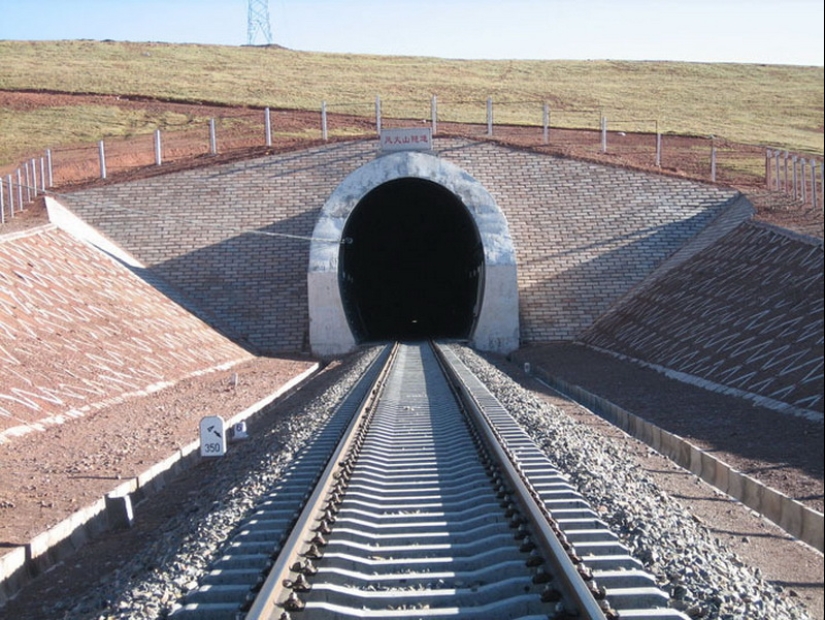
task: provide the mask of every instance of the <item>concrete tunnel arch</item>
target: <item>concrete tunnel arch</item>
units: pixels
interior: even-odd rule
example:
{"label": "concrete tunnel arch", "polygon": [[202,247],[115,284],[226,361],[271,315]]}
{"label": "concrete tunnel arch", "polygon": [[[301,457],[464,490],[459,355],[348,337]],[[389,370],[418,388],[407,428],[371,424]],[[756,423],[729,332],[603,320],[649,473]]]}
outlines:
{"label": "concrete tunnel arch", "polygon": [[[357,263],[377,257],[353,259],[355,239],[348,239],[346,234],[354,232],[364,241],[370,234],[391,235],[390,228],[373,220],[380,211],[406,194],[420,197],[400,201],[404,215],[419,209],[419,219],[430,217],[436,212],[423,204],[433,203],[447,215],[446,224],[458,236],[461,252],[459,269],[474,279],[471,300],[462,297],[461,312],[470,314],[455,323],[448,323],[445,333],[431,335],[466,338],[471,346],[483,350],[505,353],[517,349],[519,340],[517,273],[514,248],[505,216],[491,195],[477,180],[457,166],[429,153],[410,151],[383,155],[353,171],[335,189],[322,208],[314,229],[308,269],[309,335],[311,352],[322,357],[343,354],[372,339],[398,335],[403,338],[428,337],[427,329],[405,331],[391,326],[385,330],[358,315],[370,303],[360,297],[367,288],[352,283],[367,272],[358,273]],[[404,323],[404,319],[397,317],[396,327]],[[389,239],[387,243],[399,243],[398,239]],[[454,260],[447,252],[444,260]],[[463,295],[471,295],[465,287]],[[372,308],[373,315],[381,310]]]}

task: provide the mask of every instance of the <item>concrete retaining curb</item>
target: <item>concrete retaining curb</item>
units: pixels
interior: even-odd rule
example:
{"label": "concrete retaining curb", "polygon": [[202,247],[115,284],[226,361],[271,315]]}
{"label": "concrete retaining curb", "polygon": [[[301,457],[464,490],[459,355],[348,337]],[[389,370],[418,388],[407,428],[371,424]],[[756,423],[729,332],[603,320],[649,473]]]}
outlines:
{"label": "concrete retaining curb", "polygon": [[[56,525],[35,537],[26,545],[14,548],[0,557],[0,608],[30,581],[73,553],[88,541],[104,532],[123,526],[122,506],[121,502],[111,502],[112,498],[127,498],[130,503],[137,503],[162,489],[174,478],[200,461],[200,440],[197,439],[133,478],[119,485],[102,498],[74,513]],[[227,420],[227,427],[255,417],[278,398],[284,395],[311,377],[320,368],[317,362],[270,395]]]}
{"label": "concrete retaining curb", "polygon": [[643,442],[727,495],[739,501],[789,534],[823,553],[823,514],[818,512],[738,471],[687,441],[654,425],[608,401],[562,379],[548,375],[542,368],[533,367],[532,374],[551,388],[581,404],[635,438]]}

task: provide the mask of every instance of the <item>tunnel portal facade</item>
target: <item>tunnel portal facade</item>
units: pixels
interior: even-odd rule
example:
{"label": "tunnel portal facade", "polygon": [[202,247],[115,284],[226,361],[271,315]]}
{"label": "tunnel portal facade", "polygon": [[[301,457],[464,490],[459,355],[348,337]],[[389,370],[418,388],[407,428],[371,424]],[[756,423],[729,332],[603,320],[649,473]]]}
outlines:
{"label": "tunnel portal facade", "polygon": [[515,253],[504,214],[481,184],[460,168],[429,153],[402,152],[384,155],[354,171],[334,190],[322,209],[313,234],[308,275],[310,345],[314,354],[325,356],[347,353],[363,342],[433,338],[464,340],[479,349],[506,353],[518,347],[518,294]]}

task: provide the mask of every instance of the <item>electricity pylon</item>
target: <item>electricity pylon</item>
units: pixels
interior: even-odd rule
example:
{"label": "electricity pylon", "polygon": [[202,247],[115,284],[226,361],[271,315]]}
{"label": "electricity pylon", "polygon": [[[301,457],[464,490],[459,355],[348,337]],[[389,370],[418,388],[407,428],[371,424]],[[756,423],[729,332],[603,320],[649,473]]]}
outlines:
{"label": "electricity pylon", "polygon": [[256,35],[259,33],[263,36],[265,44],[270,45],[272,41],[269,16],[268,4],[268,0],[249,0],[248,5],[248,28],[247,45],[254,45],[256,40]]}

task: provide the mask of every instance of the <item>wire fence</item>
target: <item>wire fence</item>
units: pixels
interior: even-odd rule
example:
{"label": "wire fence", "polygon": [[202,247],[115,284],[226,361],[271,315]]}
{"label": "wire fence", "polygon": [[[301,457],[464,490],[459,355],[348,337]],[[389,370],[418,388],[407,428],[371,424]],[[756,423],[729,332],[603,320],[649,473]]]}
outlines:
{"label": "wire fence", "polygon": [[506,101],[442,100],[433,95],[430,100],[382,99],[333,103],[321,102],[318,110],[210,108],[214,116],[194,119],[173,128],[144,127],[133,129],[131,136],[99,140],[96,144],[55,148],[0,171],[0,225],[48,191],[115,177],[126,179],[158,169],[197,164],[213,158],[240,157],[338,140],[377,137],[383,129],[428,127],[433,135],[494,140],[547,153],[663,172],[716,183],[764,188],[792,196],[802,208],[822,209],[823,199],[822,157],[732,142],[715,136],[691,136],[663,132],[657,119],[622,118],[618,111],[610,117],[602,109],[553,109],[549,103],[515,99]]}

